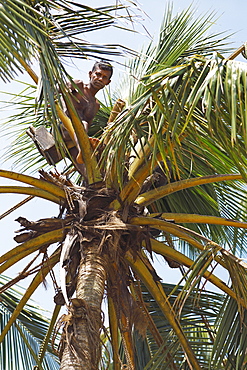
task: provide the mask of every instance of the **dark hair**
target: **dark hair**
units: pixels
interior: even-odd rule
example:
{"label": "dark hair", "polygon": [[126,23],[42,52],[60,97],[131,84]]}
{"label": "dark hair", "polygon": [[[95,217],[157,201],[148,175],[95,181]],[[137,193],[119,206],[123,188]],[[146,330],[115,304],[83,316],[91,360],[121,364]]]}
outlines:
{"label": "dark hair", "polygon": [[93,64],[92,72],[96,70],[97,68],[101,68],[99,69],[110,71],[110,79],[113,73],[113,69],[112,65],[108,62],[104,61],[97,61],[99,62],[95,62],[94,66]]}

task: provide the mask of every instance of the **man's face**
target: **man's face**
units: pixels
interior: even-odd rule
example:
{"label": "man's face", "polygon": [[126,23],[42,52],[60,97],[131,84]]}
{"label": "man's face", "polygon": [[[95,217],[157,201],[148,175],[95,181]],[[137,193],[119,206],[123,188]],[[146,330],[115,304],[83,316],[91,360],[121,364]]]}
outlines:
{"label": "man's face", "polygon": [[89,74],[90,79],[90,83],[95,89],[99,90],[103,88],[111,82],[110,77],[111,73],[110,71],[101,69],[97,67],[94,71],[90,71]]}

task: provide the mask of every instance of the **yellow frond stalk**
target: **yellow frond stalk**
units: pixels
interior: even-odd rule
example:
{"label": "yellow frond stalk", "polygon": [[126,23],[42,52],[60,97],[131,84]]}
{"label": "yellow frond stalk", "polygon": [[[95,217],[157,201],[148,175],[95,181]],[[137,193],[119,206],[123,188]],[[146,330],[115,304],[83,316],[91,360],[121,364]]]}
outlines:
{"label": "yellow frond stalk", "polygon": [[113,362],[114,370],[121,370],[121,365],[118,353],[119,345],[118,323],[116,312],[114,305],[114,303],[111,297],[108,297],[108,305],[109,323],[111,335],[111,339],[113,355]]}
{"label": "yellow frond stalk", "polygon": [[135,148],[136,157],[131,164],[128,172],[128,176],[130,180],[134,177],[135,177],[137,172],[145,163],[145,158],[149,158],[148,157],[150,154],[156,137],[152,136],[148,144],[144,144],[146,145],[144,147],[138,142]]}
{"label": "yellow frond stalk", "polygon": [[140,190],[146,178],[150,175],[152,167],[158,163],[158,160],[162,157],[158,154],[157,159],[154,163],[150,161],[140,168],[137,172],[126,185],[123,189],[120,194],[120,197],[123,202],[128,202],[128,205],[129,204],[134,201],[140,192]]}
{"label": "yellow frond stalk", "polygon": [[131,330],[128,318],[122,313],[121,316],[120,320],[121,326],[121,331],[125,355],[127,361],[127,365],[129,370],[135,370],[135,358],[134,353],[133,342],[131,332]]}
{"label": "yellow frond stalk", "polygon": [[[139,171],[143,165],[147,162],[146,159],[151,153],[154,147],[154,143],[156,142],[156,136],[152,135],[149,140],[144,146],[144,147],[138,142],[135,148],[134,154],[135,152],[136,157],[132,163],[131,164],[128,172],[128,176],[130,180],[135,177],[136,177],[137,171]],[[162,135],[166,133],[167,128],[165,125],[162,129]],[[162,156],[161,157],[161,153],[157,153],[157,161],[161,160]],[[170,148],[174,148],[174,144],[170,143]],[[167,152],[167,149],[164,150]]]}
{"label": "yellow frond stalk", "polygon": [[23,67],[33,80],[37,85],[38,83],[38,77],[28,64],[20,57],[20,55],[15,52],[13,52],[13,54],[18,60]]}
{"label": "yellow frond stalk", "polygon": [[[139,216],[137,217],[132,217],[127,221],[131,224],[134,225],[138,225],[142,226],[147,225],[169,233],[182,239],[186,241],[200,250],[204,250],[204,245],[196,240],[196,239],[192,237],[186,231],[189,231],[188,228],[185,232],[180,226],[163,220],[158,219],[154,219],[150,217]],[[207,242],[211,242],[211,240],[200,235],[192,231],[191,230],[191,234],[194,234]]]}
{"label": "yellow frond stalk", "polygon": [[29,255],[45,245],[54,243],[62,241],[64,237],[65,229],[57,229],[59,230],[54,230],[44,234],[38,236],[21,244],[7,252],[0,257],[0,264],[2,264],[0,267],[0,273],[3,273],[7,269],[23,258]]}
{"label": "yellow frond stalk", "polygon": [[[139,193],[139,192],[144,181],[151,173],[153,169],[160,161],[164,160],[164,156],[162,153],[169,151],[172,155],[174,164],[177,169],[177,173],[180,173],[177,167],[176,160],[174,153],[174,143],[169,141],[169,145],[164,148],[158,148],[161,150],[156,154],[156,158],[147,161],[148,156],[150,155],[155,143],[156,138],[154,134],[150,139],[148,143],[143,147],[138,142],[137,148],[137,152],[136,157],[131,165],[129,169],[128,174],[130,180],[124,188],[120,196],[123,201],[126,200],[130,203],[134,201]],[[162,130],[162,134],[164,134],[166,130],[166,126]],[[185,137],[185,135],[181,135],[180,141]]]}
{"label": "yellow frond stalk", "polygon": [[[193,231],[174,224],[173,223],[157,219],[153,219],[149,217],[144,217],[140,216],[138,217],[133,217],[128,220],[130,224],[143,226],[144,225],[148,225],[150,226],[166,232],[175,236],[183,240],[200,250],[204,250],[206,246],[190,235],[193,235],[214,247],[221,251],[224,249],[209,239]],[[221,258],[216,256],[214,259],[222,266],[225,268],[227,268]]]}
{"label": "yellow frond stalk", "polygon": [[62,203],[61,199],[54,196],[48,192],[44,190],[33,187],[10,186],[0,186],[0,193],[13,193],[30,195],[42,198],[58,204],[61,205]]}
{"label": "yellow frond stalk", "polygon": [[151,274],[145,265],[140,259],[135,259],[128,251],[125,256],[125,257],[131,267],[137,274],[145,285],[153,297],[154,298],[176,334],[181,344],[190,366],[191,370],[202,370],[189,343],[183,331],[176,315],[161,285],[155,282]]}
{"label": "yellow frond stalk", "polygon": [[212,224],[230,226],[242,228],[247,228],[247,222],[243,222],[224,218],[215,216],[211,216],[195,214],[170,213],[154,213],[149,215],[149,217],[155,217],[159,216],[159,217],[168,221],[171,220],[175,222],[176,223],[197,223]]}
{"label": "yellow frond stalk", "polygon": [[[66,101],[66,105],[70,116],[72,125],[69,124],[68,117],[63,121],[66,115],[62,115],[60,108],[59,110],[61,119],[67,130],[68,126],[68,130],[73,141],[76,143],[75,134],[78,141],[79,146],[81,151],[83,160],[86,167],[87,177],[89,184],[96,182],[103,180],[102,179],[96,158],[94,154],[93,155],[93,150],[90,143],[89,138],[81,121],[76,112],[71,100],[64,96],[64,100]],[[73,128],[73,132],[71,132],[71,125]]]}
{"label": "yellow frond stalk", "polygon": [[11,171],[3,170],[0,169],[0,177],[2,177],[17,181],[31,185],[37,188],[42,189],[48,192],[58,198],[60,198],[64,200],[66,199],[66,194],[64,190],[60,187],[47,181],[42,180],[35,178],[34,177],[22,174]]}
{"label": "yellow frond stalk", "polygon": [[215,182],[228,181],[239,180],[243,178],[241,174],[225,174],[221,175],[212,175],[194,178],[182,180],[175,182],[170,183],[166,185],[149,191],[144,193],[137,197],[135,202],[140,205],[146,206],[157,200],[162,198],[172,193],[192,187],[200,185],[207,184]]}

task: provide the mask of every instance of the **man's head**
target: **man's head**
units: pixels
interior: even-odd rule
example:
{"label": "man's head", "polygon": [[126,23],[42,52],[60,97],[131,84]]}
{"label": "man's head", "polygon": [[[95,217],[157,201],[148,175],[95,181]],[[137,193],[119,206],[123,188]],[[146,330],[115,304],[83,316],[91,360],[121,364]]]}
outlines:
{"label": "man's head", "polygon": [[95,62],[95,63],[92,69],[92,72],[98,69],[105,70],[105,71],[109,71],[110,73],[110,79],[113,73],[113,68],[111,64],[107,62],[103,61],[98,61],[100,62]]}
{"label": "man's head", "polygon": [[102,61],[95,63],[92,69],[89,73],[90,80],[90,84],[94,89],[99,90],[103,88],[111,82],[111,78],[113,71],[113,69],[110,63]]}

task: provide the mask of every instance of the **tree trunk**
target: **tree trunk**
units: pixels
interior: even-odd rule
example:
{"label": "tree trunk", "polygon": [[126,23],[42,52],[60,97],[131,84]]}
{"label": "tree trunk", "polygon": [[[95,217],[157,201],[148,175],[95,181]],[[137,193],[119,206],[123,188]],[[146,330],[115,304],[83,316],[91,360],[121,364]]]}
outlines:
{"label": "tree trunk", "polygon": [[69,314],[65,317],[64,340],[64,347],[61,362],[60,370],[89,370],[98,369],[98,365],[101,353],[100,336],[100,331],[102,326],[101,307],[104,292],[106,277],[106,258],[100,254],[98,243],[94,239],[92,242],[83,244],[82,256],[78,276],[76,292],[76,298],[72,299],[72,303],[69,309]]}

